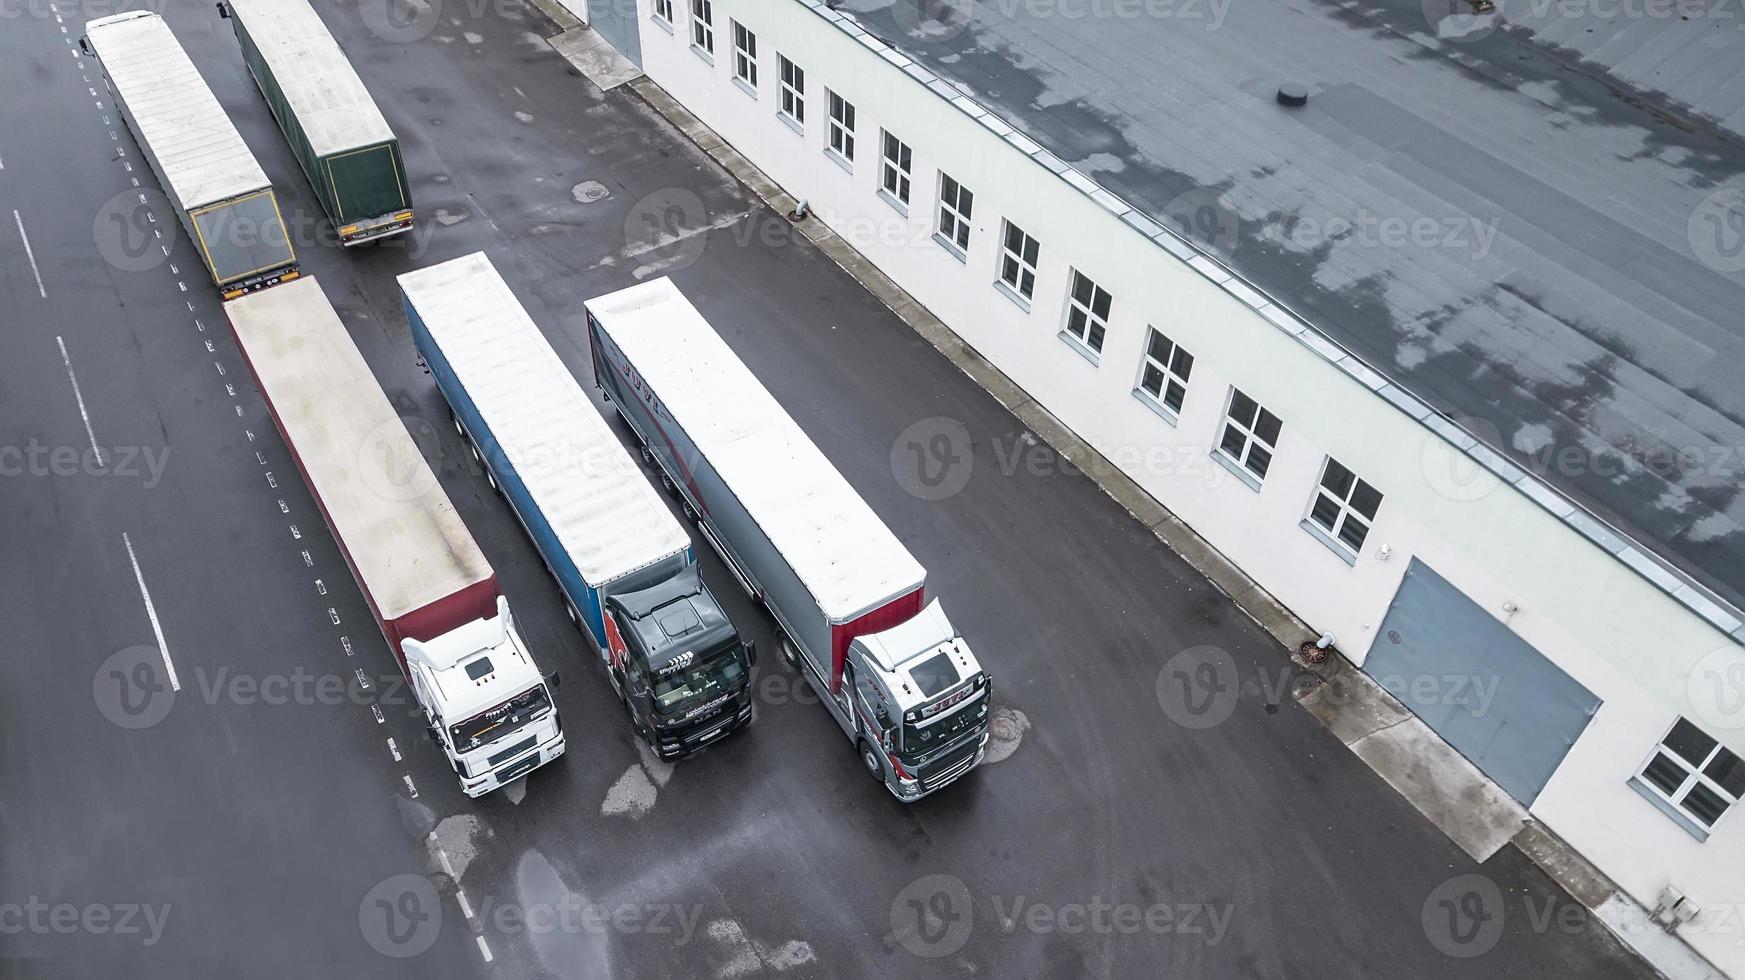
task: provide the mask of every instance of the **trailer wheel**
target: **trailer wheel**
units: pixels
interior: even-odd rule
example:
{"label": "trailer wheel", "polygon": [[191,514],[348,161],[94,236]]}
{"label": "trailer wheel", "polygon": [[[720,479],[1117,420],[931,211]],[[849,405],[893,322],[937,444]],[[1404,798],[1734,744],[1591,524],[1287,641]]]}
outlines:
{"label": "trailer wheel", "polygon": [[566,596],[564,600],[568,616],[572,623],[577,629],[585,632],[582,618],[579,612],[570,599]]}
{"label": "trailer wheel", "polygon": [[464,437],[466,434],[464,427],[456,412],[451,408],[449,412],[451,418],[451,422],[455,428],[456,432]]}
{"label": "trailer wheel", "polygon": [[785,633],[778,633],[777,640],[784,662],[797,674],[801,673],[801,667],[797,650],[793,643]]}
{"label": "trailer wheel", "polygon": [[858,749],[863,766],[872,778],[881,784],[885,783],[882,758],[871,743],[863,738],[858,741]]}

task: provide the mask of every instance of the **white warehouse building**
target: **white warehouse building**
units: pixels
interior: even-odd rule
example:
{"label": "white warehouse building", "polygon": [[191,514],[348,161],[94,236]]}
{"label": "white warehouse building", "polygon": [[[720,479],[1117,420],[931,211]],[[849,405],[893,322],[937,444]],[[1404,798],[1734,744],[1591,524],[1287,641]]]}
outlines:
{"label": "white warehouse building", "polygon": [[[1506,27],[1493,18],[1259,0],[1249,5],[1156,0],[851,0],[835,9],[809,0],[640,0],[634,17],[599,6],[592,24],[677,100],[857,248],[970,345],[1313,628],[1334,633],[1343,652],[1646,909],[1675,887],[1699,914],[1679,934],[1720,970],[1745,978],[1745,685],[1745,385],[1745,152],[1707,123],[1655,108],[1601,69],[1569,73],[1549,44],[1580,25]],[[1651,56],[1689,72],[1718,71],[1694,24],[1601,25],[1636,76]],[[1482,707],[1411,682],[1449,676],[1495,680]]]}

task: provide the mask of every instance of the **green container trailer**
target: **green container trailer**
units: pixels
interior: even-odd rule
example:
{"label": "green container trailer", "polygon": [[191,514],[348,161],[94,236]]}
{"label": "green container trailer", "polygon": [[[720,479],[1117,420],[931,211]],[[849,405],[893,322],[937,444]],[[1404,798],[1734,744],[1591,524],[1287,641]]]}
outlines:
{"label": "green container trailer", "polygon": [[220,12],[230,19],[250,71],[345,246],[403,233],[413,226],[414,215],[398,140],[352,66],[307,0],[227,0],[219,5]]}

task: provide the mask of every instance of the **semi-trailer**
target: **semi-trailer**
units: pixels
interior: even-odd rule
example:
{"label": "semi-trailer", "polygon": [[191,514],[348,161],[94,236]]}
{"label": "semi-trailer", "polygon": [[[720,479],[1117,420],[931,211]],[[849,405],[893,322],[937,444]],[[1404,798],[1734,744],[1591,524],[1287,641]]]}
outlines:
{"label": "semi-trailer", "polygon": [[414,343],[451,409],[454,424],[484,468],[486,479],[507,501],[559,586],[572,620],[592,640],[610,683],[627,708],[633,727],[663,760],[684,756],[717,741],[751,720],[750,675],[756,652],[739,634],[699,575],[690,538],[484,253],[475,253],[398,277]]}
{"label": "semi-trailer", "polygon": [[426,718],[431,739],[443,748],[467,796],[483,795],[563,755],[566,740],[552,695],[558,675],[542,676],[518,629],[494,573],[313,276],[226,302],[224,307],[236,339],[278,429]]}
{"label": "semi-trailer", "polygon": [[214,282],[227,300],[298,276],[298,262],[271,183],[162,17],[147,11],[134,11],[88,21],[80,48],[97,59],[114,102]]}
{"label": "semi-trailer", "polygon": [[414,215],[399,142],[354,68],[308,0],[225,0],[217,5],[221,16],[230,19],[245,63],[344,246],[349,246],[402,233],[413,227]]}
{"label": "semi-trailer", "polygon": [[784,659],[809,682],[854,745],[865,770],[903,801],[914,801],[953,782],[982,761],[987,740],[991,681],[937,599],[925,601],[923,568],[673,283],[664,277],[590,300],[585,304],[595,379],[681,495],[701,532],[745,588],[773,614]]}

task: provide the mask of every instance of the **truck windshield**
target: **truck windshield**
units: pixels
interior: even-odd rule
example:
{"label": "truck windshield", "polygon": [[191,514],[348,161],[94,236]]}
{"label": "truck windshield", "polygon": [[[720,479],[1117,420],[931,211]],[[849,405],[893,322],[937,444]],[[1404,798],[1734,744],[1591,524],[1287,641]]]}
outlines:
{"label": "truck windshield", "polygon": [[551,702],[545,687],[541,684],[451,727],[451,734],[456,752],[463,754],[517,731],[526,724],[542,717],[551,709]]}
{"label": "truck windshield", "polygon": [[733,691],[746,675],[742,645],[735,641],[700,662],[694,662],[690,667],[655,679],[653,687],[653,696],[657,710],[666,715],[678,714],[707,699]]}
{"label": "truck windshield", "polygon": [[[914,721],[904,720],[902,748],[906,755],[920,756],[952,742],[957,736],[982,724],[988,716],[988,700],[983,687],[969,686],[922,711],[937,708],[932,717]],[[973,696],[974,700],[955,711],[949,709]]]}

